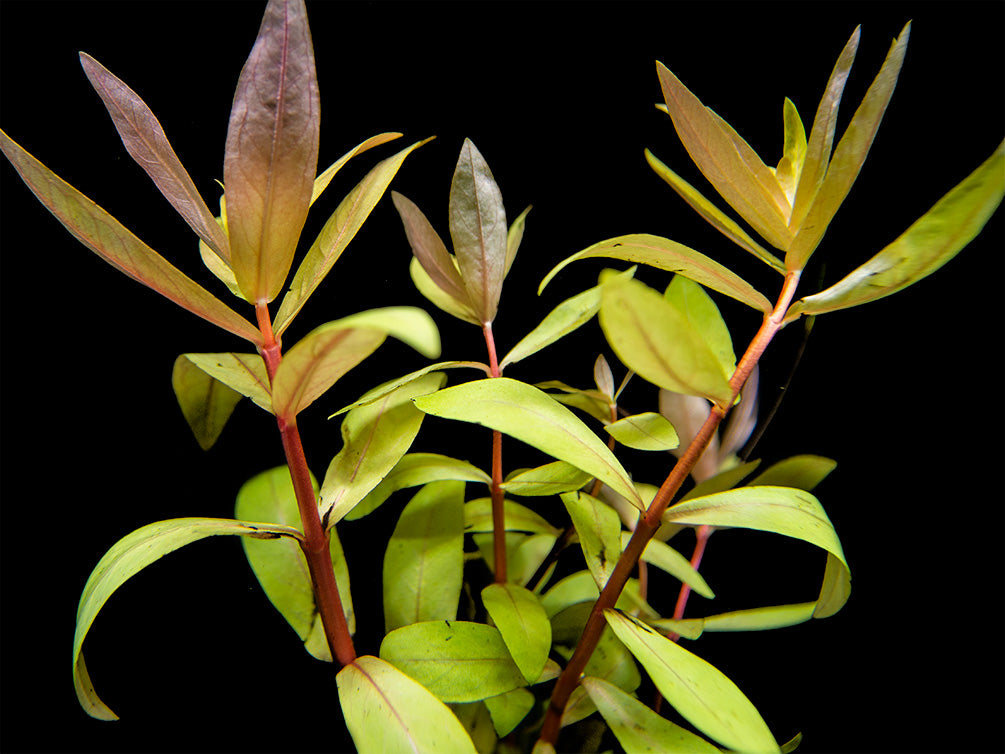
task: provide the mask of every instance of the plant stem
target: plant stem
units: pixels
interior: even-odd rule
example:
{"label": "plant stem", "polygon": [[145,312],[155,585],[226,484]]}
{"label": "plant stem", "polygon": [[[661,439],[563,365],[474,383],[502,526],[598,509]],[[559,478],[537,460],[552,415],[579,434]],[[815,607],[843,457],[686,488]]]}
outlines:
{"label": "plant stem", "polygon": [[[491,491],[493,530],[494,571],[496,583],[503,584],[507,583],[507,565],[505,531],[504,493],[501,487],[502,479],[502,433],[493,429],[492,458],[492,480]],[[486,321],[483,325],[483,332],[487,347],[492,378],[497,378],[501,376],[491,323]]]}
{"label": "plant stem", "polygon": [[[695,547],[690,561],[691,565],[696,571],[699,567],[708,541],[713,530],[711,526],[703,525],[698,527]],[[691,591],[690,586],[682,583],[673,615],[673,620],[682,620]],[[679,640],[679,634],[672,632],[667,635],[673,642]]]}
{"label": "plant stem", "polygon": [[[647,544],[659,527],[664,513],[670,502],[694,467],[711,440],[728,409],[714,404],[708,417],[684,453],[672,469],[647,510],[640,518],[630,539],[592,610],[582,635],[572,656],[556,683],[538,741],[555,746],[561,724],[561,718],[570,695],[579,683],[583,671],[598,642],[606,623],[603,611],[613,608]],[[729,382],[731,389],[731,399],[726,405],[731,406],[743,385],[770,341],[782,326],[784,316],[793,297],[799,280],[799,271],[789,271],[787,275],[777,302],[772,312],[766,316],[736,368]]]}
{"label": "plant stem", "polygon": [[[307,561],[316,602],[331,655],[342,666],[352,663],[357,658],[345,616],[331,560],[329,539],[322,525],[308,465],[295,419],[277,416],[277,422],[298,505],[304,537],[301,547]],[[257,321],[264,338],[264,344],[260,350],[271,384],[281,360],[281,348],[273,333],[267,305],[261,302],[256,307]]]}

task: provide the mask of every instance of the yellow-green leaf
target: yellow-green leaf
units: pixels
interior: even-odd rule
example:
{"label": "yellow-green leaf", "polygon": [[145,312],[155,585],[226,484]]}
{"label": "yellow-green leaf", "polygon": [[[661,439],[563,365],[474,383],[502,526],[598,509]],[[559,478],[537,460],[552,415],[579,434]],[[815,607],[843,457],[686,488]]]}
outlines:
{"label": "yellow-green leaf", "polygon": [[[779,184],[791,204],[795,202],[795,195],[806,154],[807,144],[806,136],[804,127],[795,105],[789,98],[785,98],[783,108],[783,127],[784,131],[783,146],[783,155],[778,164],[775,173]],[[779,271],[785,272],[784,263]]]}
{"label": "yellow-green leaf", "polygon": [[510,654],[528,683],[533,683],[542,674],[551,646],[551,627],[548,617],[537,596],[524,587],[513,584],[490,584],[481,593],[483,603],[492,621],[499,630]]}
{"label": "yellow-green leaf", "polygon": [[591,495],[579,492],[563,493],[561,498],[569,514],[577,533],[586,563],[599,589],[604,588],[622,552],[621,541],[621,520],[615,510]]}
{"label": "yellow-green leaf", "polygon": [[246,353],[210,353],[206,354],[188,353],[178,358],[183,358],[216,380],[244,396],[248,397],[259,406],[267,411],[272,412],[271,390],[265,365],[261,355]]}
{"label": "yellow-green leaf", "polygon": [[334,163],[316,177],[312,189],[310,204],[313,205],[328,186],[341,168],[352,158],[370,149],[401,137],[403,133],[393,132],[386,132],[371,137],[358,145],[343,155]]}
{"label": "yellow-green leaf", "polygon": [[657,451],[671,450],[677,447],[679,443],[679,439],[675,430],[668,420],[660,414],[651,412],[644,413],[628,416],[605,426],[606,431],[620,443],[635,449]]}
{"label": "yellow-green leaf", "polygon": [[176,359],[172,373],[172,386],[183,414],[201,448],[206,451],[214,445],[234,409],[241,398],[241,394],[215,379],[191,362],[183,355]]}

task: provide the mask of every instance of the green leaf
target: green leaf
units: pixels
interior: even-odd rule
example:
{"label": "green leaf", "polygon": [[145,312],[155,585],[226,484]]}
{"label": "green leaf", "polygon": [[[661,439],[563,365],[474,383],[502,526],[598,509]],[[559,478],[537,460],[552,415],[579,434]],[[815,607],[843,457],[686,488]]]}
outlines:
{"label": "green leaf", "polygon": [[355,520],[373,511],[396,491],[405,488],[424,485],[434,481],[455,480],[480,482],[490,486],[492,477],[468,462],[438,454],[428,453],[411,453],[403,456],[394,467],[370,493],[346,515],[346,520]]}
{"label": "green leaf", "polygon": [[576,388],[555,380],[539,383],[535,386],[541,389],[552,389],[562,391],[562,393],[547,393],[556,401],[580,410],[604,424],[610,422],[613,398],[598,390]]}
{"label": "green leaf", "polygon": [[785,319],[790,320],[800,315],[810,315],[839,310],[876,300],[896,292],[926,277],[950,260],[978,234],[1001,203],[1005,192],[1005,141],[989,159],[943,197],[924,215],[907,229],[901,236],[864,264],[837,283],[821,292],[805,297],[790,307]]}
{"label": "green leaf", "polygon": [[449,201],[449,221],[450,233],[461,276],[473,308],[482,323],[491,322],[495,317],[507,265],[507,223],[501,193],[485,160],[470,139],[465,139],[452,180]]}
{"label": "green leaf", "polygon": [[468,322],[477,326],[481,326],[480,319],[465,295],[465,299],[457,299],[447,293],[437,285],[424,269],[418,259],[413,256],[410,263],[409,272],[416,289],[428,300],[443,311],[463,321]]}
{"label": "green leaf", "polygon": [[588,570],[581,570],[561,579],[542,595],[541,602],[549,618],[553,618],[560,612],[573,605],[585,602],[594,602],[600,596],[596,581]]}
{"label": "green leaf", "polygon": [[223,260],[230,260],[230,250],[227,235],[217,223],[170,144],[160,124],[145,102],[129,87],[88,54],[81,52],[79,57],[86,75],[105,105],[128,153],[147,173],[164,196],[200,238]]}
{"label": "green leaf", "polygon": [[418,207],[406,197],[397,192],[392,191],[392,200],[405,228],[407,238],[415,258],[432,281],[445,295],[465,306],[470,306],[470,300],[455,259],[448,251],[441,238]]}
{"label": "green leaf", "polygon": [[586,676],[581,683],[627,754],[717,754],[719,749],[698,736],[662,717],[616,686],[598,678]]}
{"label": "green leaf", "polygon": [[260,355],[248,353],[211,353],[205,354],[187,353],[178,358],[186,360],[206,374],[240,394],[249,398],[259,406],[267,411],[272,412],[271,388],[264,361]]}
{"label": "green leaf", "polygon": [[612,258],[655,267],[679,274],[762,312],[770,312],[773,308],[771,302],[748,283],[725,267],[699,252],[667,239],[647,234],[633,234],[605,240],[568,257],[551,270],[539,286],[539,294],[555,275],[566,266],[575,261],[588,258]]}
{"label": "green leaf", "polygon": [[383,600],[386,630],[390,632],[397,628],[422,621],[453,620],[456,616],[462,586],[463,564],[464,509],[463,504],[464,483],[459,481],[441,481],[428,484],[417,493],[403,510],[386,549],[383,570]]}
{"label": "green leaf", "polygon": [[620,443],[634,449],[656,451],[664,451],[678,447],[679,439],[675,430],[668,420],[660,414],[652,412],[645,412],[626,417],[604,426],[608,433]]}
{"label": "green leaf", "polygon": [[[697,593],[708,599],[714,598],[714,594],[703,577],[691,564],[688,559],[665,543],[656,539],[651,539],[642,553],[641,559],[646,562],[659,568],[690,587]],[[622,549],[626,547],[632,532],[622,531],[621,536]]]}
{"label": "green leaf", "polygon": [[522,470],[510,474],[500,486],[505,493],[524,496],[547,496],[580,489],[593,477],[565,461],[556,461],[536,468]]}
{"label": "green leaf", "polygon": [[313,330],[286,353],[273,379],[273,407],[277,416],[290,420],[324,393],[341,377],[373,352],[383,341],[387,335],[392,335],[431,359],[439,354],[439,336],[435,325],[427,313],[414,307],[387,307],[363,312],[324,324]]}
{"label": "green leaf", "polygon": [[417,681],[444,702],[471,702],[495,696],[528,684],[512,658],[497,628],[478,623],[442,620],[408,625],[388,633],[381,644],[380,656]]}
{"label": "green leaf", "polygon": [[[783,155],[775,171],[776,177],[780,186],[791,204],[795,202],[795,195],[806,154],[807,146],[806,136],[804,127],[795,105],[789,98],[785,98],[783,108],[784,141],[783,146]],[[785,272],[784,263],[779,271]]]}
{"label": "green leaf", "polygon": [[725,408],[731,406],[733,399],[732,389],[720,358],[697,329],[670,303],[654,290],[634,280],[617,280],[604,285],[600,322],[609,344],[623,363],[647,381],[674,392],[703,396]]}
{"label": "green leaf", "polygon": [[783,460],[771,466],[752,480],[751,486],[774,486],[793,487],[810,492],[833,471],[837,464],[834,460],[820,456],[812,455],[797,455]]}
{"label": "green leaf", "polygon": [[507,249],[504,276],[508,275],[510,269],[514,261],[524,235],[526,218],[532,207],[528,206],[511,224],[507,233]]}
{"label": "green leaf", "polygon": [[380,400],[351,410],[342,422],[343,447],[330,463],[323,482],[319,502],[323,518],[329,528],[343,518],[381,482],[408,450],[419,430],[424,416],[412,403],[413,398],[436,390],[444,384],[445,376],[440,373],[433,373],[411,382],[388,394]]}
{"label": "green leaf", "polygon": [[420,685],[383,660],[370,656],[362,656],[341,670],[337,676],[339,699],[347,727],[360,754],[383,754],[387,752],[413,752],[424,754],[476,754],[476,750],[467,732],[449,708]]}
{"label": "green leaf", "polygon": [[[726,469],[713,476],[698,483],[679,499],[682,501],[704,496],[731,489],[737,485],[760,465],[760,460],[755,460]],[[776,486],[800,486],[798,485],[780,484]]]}
{"label": "green leaf", "polygon": [[681,620],[655,620],[654,625],[662,629],[675,632],[689,639],[696,639],[705,631],[717,632],[730,631],[753,631],[768,630],[792,626],[808,621],[814,616],[816,602],[801,603],[734,611],[704,618]]}
{"label": "green leaf", "polygon": [[[511,500],[504,499],[504,531],[514,531],[530,533],[541,533],[556,537],[560,534],[560,530],[553,526],[536,512]],[[494,530],[492,514],[492,502],[489,496],[468,501],[464,506],[465,531],[471,533],[491,532]]]}
{"label": "green leaf", "polygon": [[199,368],[184,356],[179,356],[175,362],[172,373],[172,385],[181,410],[202,449],[207,450],[214,445],[242,395],[212,377]]}
{"label": "green leaf", "polygon": [[40,201],[64,226],[79,241],[111,265],[133,279],[151,288],[183,308],[224,329],[257,345],[262,343],[261,333],[249,322],[180,271],[134,235],[103,209],[61,179],[0,130],[0,148],[27,185]]}
{"label": "green leaf", "polygon": [[489,584],[481,593],[483,603],[492,621],[499,630],[510,654],[528,683],[532,683],[542,675],[551,645],[551,626],[547,616],[536,595],[525,588],[514,584]]}
{"label": "green leaf", "polygon": [[532,692],[524,688],[518,688],[506,693],[485,699],[484,703],[490,714],[497,734],[500,738],[509,735],[534,707],[536,701]]}
{"label": "green leaf", "polygon": [[696,189],[646,149],[645,154],[646,160],[659,177],[669,185],[704,219],[731,241],[781,273],[785,272],[785,264],[765,249],[752,238],[735,222],[708,200]]}
{"label": "green leaf", "polygon": [[253,48],[239,78],[228,126],[224,164],[224,184],[226,188],[231,262],[239,287],[247,299],[255,304],[271,302],[284,286],[309,208],[317,166],[320,122],[319,97],[311,36],[303,0],[270,0]]}
{"label": "green leaf", "polygon": [[[584,669],[584,675],[603,680],[626,692],[636,691],[641,682],[641,676],[634,658],[609,627],[605,626],[595,648]],[[598,709],[583,686],[579,686],[572,692],[564,710],[561,723],[564,727],[587,717]]]}
{"label": "green leaf", "polygon": [[[232,268],[229,261],[221,258],[200,238],[199,245],[200,257],[208,270],[229,288],[231,292],[239,299],[246,300],[238,285]],[[226,195],[221,194],[219,202],[221,215],[214,219],[226,235]]]}
{"label": "green leaf", "polygon": [[112,720],[118,718],[98,697],[90,680],[81,650],[85,638],[96,616],[109,597],[124,583],[141,570],[165,555],[187,544],[213,535],[238,535],[269,539],[281,537],[300,538],[300,533],[293,527],[262,523],[251,523],[226,519],[198,518],[181,518],[152,523],[132,532],[117,542],[100,560],[87,580],[78,605],[73,653],[74,683],[80,705],[89,715],[99,719]]}
{"label": "green leaf", "polygon": [[729,330],[713,300],[698,283],[679,275],[675,275],[664,293],[664,298],[675,307],[678,311],[699,334],[718,359],[724,373],[731,376],[736,367],[736,359]]}
{"label": "green leaf", "polygon": [[606,584],[621,554],[621,520],[615,510],[593,496],[579,492],[563,493],[561,498],[567,509],[577,532],[586,562],[598,588],[602,590]]}
{"label": "green leaf", "polygon": [[[303,641],[308,652],[320,660],[333,662],[320,615],[317,609],[308,565],[299,544],[288,539],[273,541],[244,538],[242,542],[247,559],[267,597]],[[271,522],[297,529],[301,528],[299,510],[289,470],[285,465],[256,475],[242,486],[237,496],[235,514],[239,519]],[[350,633],[355,633],[355,615],[352,603],[348,568],[337,533],[332,530],[329,548],[337,584]],[[312,484],[316,492],[317,484],[312,475]]]}
{"label": "green leaf", "polygon": [[753,705],[734,683],[714,667],[643,624],[614,610],[605,610],[605,618],[618,637],[643,666],[662,695],[692,725],[728,748],[745,752],[780,752],[779,748],[767,726]]}
{"label": "green leaf", "polygon": [[352,158],[370,149],[401,137],[404,134],[397,132],[386,132],[371,137],[358,145],[343,155],[334,163],[316,177],[313,184],[310,204],[313,205],[328,186],[342,167]]}
{"label": "green leaf", "polygon": [[328,220],[308,250],[295,275],[274,319],[273,328],[277,338],[286,330],[302,307],[317,288],[367,219],[408,155],[430,140],[426,139],[415,143],[377,164],[353,189],[342,201]]}
{"label": "green leaf", "polygon": [[628,474],[607,447],[570,411],[540,390],[524,383],[506,378],[490,378],[456,386],[416,399],[416,404],[421,410],[444,418],[476,423],[502,432],[534,446],[560,460],[565,461],[600,479],[641,508],[642,504]]}
{"label": "green leaf", "polygon": [[753,228],[776,248],[787,249],[792,237],[787,225],[790,206],[773,173],[727,123],[708,109],[661,63],[657,62],[657,69],[668,110],[680,139],[699,169],[720,194]]}
{"label": "green leaf", "polygon": [[787,268],[791,270],[803,269],[853,185],[868,154],[897,82],[902,65],[910,33],[910,21],[894,42],[876,78],[870,87],[835,150],[822,183],[805,217],[801,222],[795,238],[785,260]]}
{"label": "green leaf", "polygon": [[382,384],[370,390],[353,403],[346,406],[328,417],[330,419],[347,412],[354,408],[375,402],[395,390],[434,371],[458,368],[472,368],[479,369],[487,375],[491,373],[490,367],[486,364],[480,362],[462,361],[447,361],[433,364]]}

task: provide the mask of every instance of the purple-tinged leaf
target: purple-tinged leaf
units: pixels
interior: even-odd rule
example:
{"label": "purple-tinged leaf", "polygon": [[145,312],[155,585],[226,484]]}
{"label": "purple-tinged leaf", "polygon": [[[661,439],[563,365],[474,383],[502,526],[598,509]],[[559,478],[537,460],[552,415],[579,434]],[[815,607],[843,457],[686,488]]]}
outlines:
{"label": "purple-tinged leaf", "polygon": [[817,194],[827,172],[836,126],[838,109],[846,82],[854,61],[860,39],[861,27],[857,27],[843,49],[835,65],[816,113],[810,134],[789,223],[791,229],[798,231]]}
{"label": "purple-tinged leaf", "polygon": [[230,253],[228,238],[211,213],[170,144],[160,124],[150,109],[134,91],[89,55],[81,51],[80,60],[85,73],[105,105],[128,153],[147,173],[161,192],[199,237],[223,260],[229,260]]}
{"label": "purple-tinged leaf", "polygon": [[473,307],[482,323],[491,322],[495,317],[505,275],[507,258],[507,224],[501,193],[484,158],[471,141],[465,139],[451,184],[449,203],[449,224],[452,241],[460,272]]}
{"label": "purple-tinged leaf", "polygon": [[227,133],[224,170],[232,264],[239,286],[250,302],[263,303],[273,300],[281,290],[291,265],[312,197],[318,158],[319,121],[319,98],[312,43],[303,0],[270,0],[252,51],[240,75]]}
{"label": "purple-tinged leaf", "polygon": [[0,130],[0,148],[38,199],[79,241],[122,272],[160,293],[180,306],[232,333],[257,344],[262,342],[261,334],[254,326],[172,265],[134,235],[103,209],[57,176]]}
{"label": "purple-tinged leaf", "polygon": [[392,200],[401,218],[413,254],[432,281],[448,296],[462,302],[468,302],[468,295],[456,263],[440,237],[421,210],[408,198],[397,192],[392,191]]}
{"label": "purple-tinged leaf", "polygon": [[896,85],[903,62],[910,33],[910,22],[894,42],[880,70],[838,144],[821,185],[786,257],[786,264],[789,269],[802,269],[819,243],[831,221],[853,185],[867,156]]}

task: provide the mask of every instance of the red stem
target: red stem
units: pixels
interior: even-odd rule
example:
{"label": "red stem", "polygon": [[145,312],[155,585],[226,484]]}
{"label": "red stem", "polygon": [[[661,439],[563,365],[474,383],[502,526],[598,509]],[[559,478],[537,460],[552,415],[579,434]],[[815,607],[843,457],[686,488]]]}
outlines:
{"label": "red stem", "polygon": [[[560,728],[562,714],[572,692],[579,683],[583,671],[598,642],[606,622],[603,611],[614,607],[628,579],[646,546],[659,527],[664,513],[670,502],[694,467],[711,440],[728,410],[714,404],[702,427],[671,471],[647,510],[640,518],[630,539],[592,610],[576,649],[556,683],[538,741],[555,746]],[[743,385],[770,341],[782,326],[784,316],[793,297],[799,280],[799,271],[789,271],[787,275],[774,310],[766,316],[736,368],[730,380],[731,398],[726,405],[731,406]]]}
{"label": "red stem", "polygon": [[[318,609],[332,657],[342,666],[355,662],[356,654],[346,620],[331,560],[329,538],[322,525],[310,474],[295,418],[276,416],[277,422],[298,505],[304,536],[301,547],[307,561]],[[271,383],[281,360],[281,347],[273,333],[267,305],[261,302],[255,307],[258,323],[265,341],[260,350]]]}
{"label": "red stem", "polygon": [[[503,584],[507,583],[507,563],[505,533],[504,495],[501,486],[503,476],[502,469],[502,432],[493,431],[492,456],[492,479],[491,492],[493,527],[494,572],[496,583]],[[501,376],[491,323],[486,321],[483,325],[483,332],[487,347],[492,378],[497,378]]]}

